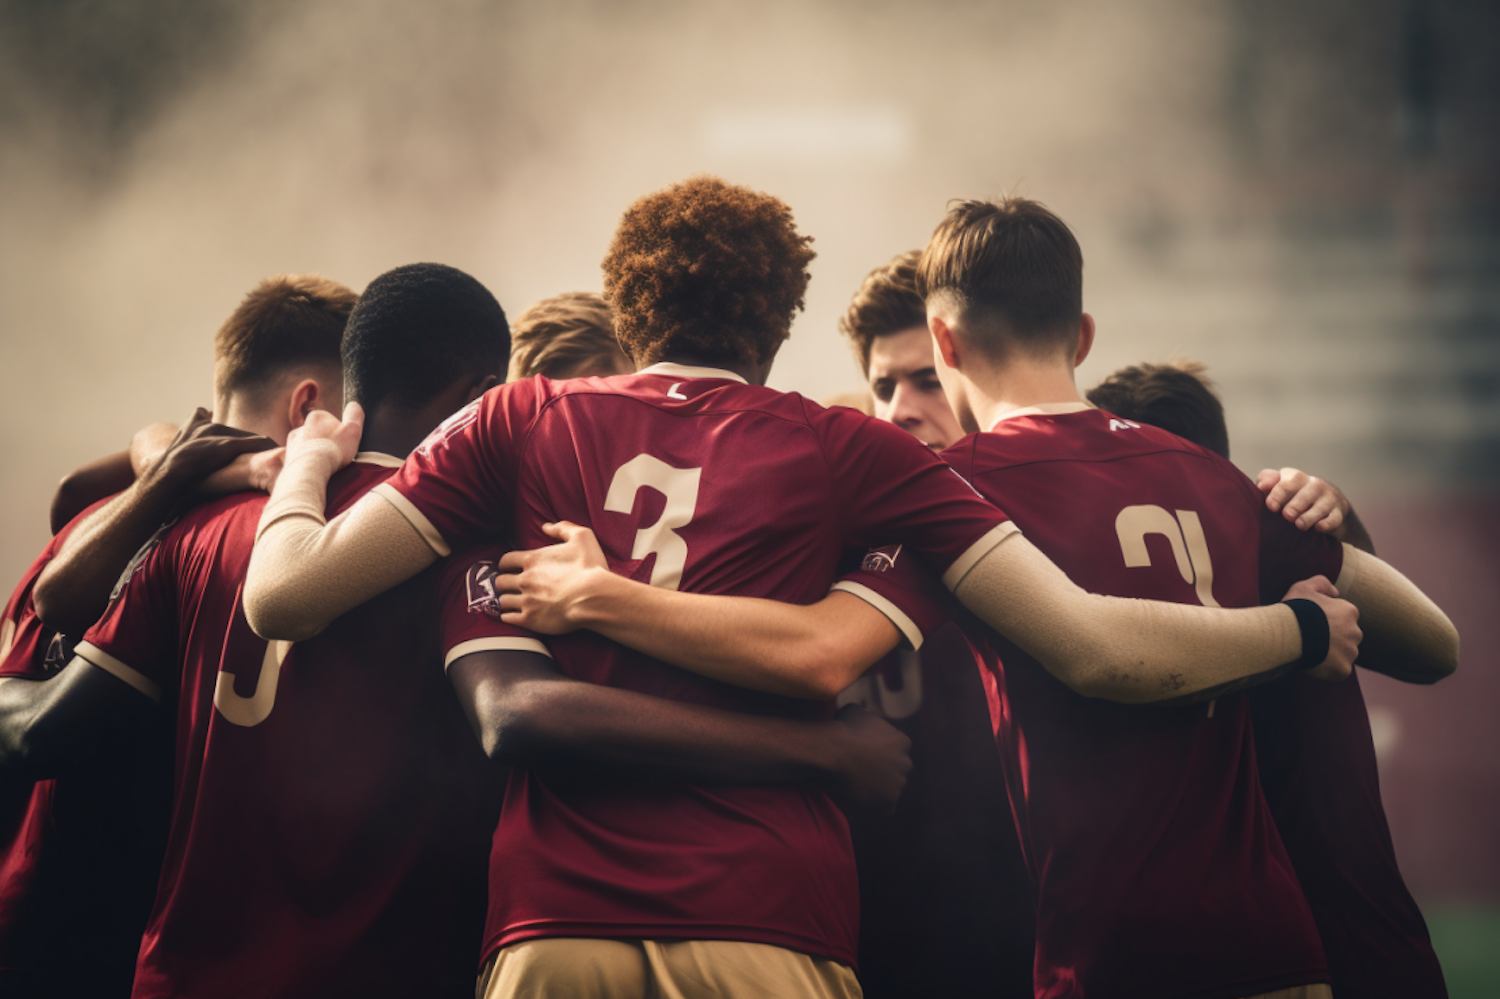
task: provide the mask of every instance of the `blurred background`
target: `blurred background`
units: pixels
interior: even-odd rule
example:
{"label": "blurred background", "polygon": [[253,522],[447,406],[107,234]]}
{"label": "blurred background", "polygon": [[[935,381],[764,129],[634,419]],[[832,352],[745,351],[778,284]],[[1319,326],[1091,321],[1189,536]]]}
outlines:
{"label": "blurred background", "polygon": [[1460,674],[1432,689],[1365,680],[1393,832],[1408,882],[1428,913],[1454,996],[1500,995],[1500,267],[1500,5],[1484,0],[928,0],[920,5],[882,0],[555,0],[544,5],[466,0],[0,0],[0,515],[0,577],[16,579],[46,540],[46,506],[57,479],[86,460],[124,446],[135,427],[211,404],[212,332],[261,276],[315,270],[357,288],[388,267],[423,259],[453,264],[487,282],[511,316],[544,295],[600,288],[598,264],[620,213],[635,197],[696,172],[713,172],[785,198],[818,250],[809,297],[771,382],[821,398],[861,384],[835,323],[866,271],[923,242],[951,199],[1015,192],[1044,201],[1074,226],[1086,255],[1085,306],[1098,320],[1099,345],[1079,376],[1087,387],[1123,364],[1185,356],[1204,360],[1224,393],[1236,461],[1246,470],[1297,464],[1345,487],[1386,557],[1427,589],[1457,621],[1466,645]]}

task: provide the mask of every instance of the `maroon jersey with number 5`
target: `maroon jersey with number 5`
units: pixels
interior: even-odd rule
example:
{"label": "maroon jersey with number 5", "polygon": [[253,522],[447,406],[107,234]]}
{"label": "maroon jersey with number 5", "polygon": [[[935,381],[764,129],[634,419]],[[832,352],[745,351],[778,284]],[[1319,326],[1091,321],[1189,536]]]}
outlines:
{"label": "maroon jersey with number 5", "polygon": [[[513,531],[519,548],[550,544],[540,525],[563,518],[593,527],[614,571],[660,586],[808,603],[826,594],[845,550],[890,542],[904,542],[939,573],[961,574],[1012,529],[1007,520],[913,437],[849,410],[825,409],[798,396],[750,385],[728,371],[660,364],[632,376],[552,382],[542,378],[501,386],[448,422],[377,492],[403,512],[437,549],[488,533]],[[826,794],[812,787],[704,787],[680,783],[619,781],[516,771],[493,842],[487,951],[521,939],[546,936],[734,939],[780,946],[854,964],[858,899],[847,823]],[[821,717],[832,705],[760,694],[716,683],[580,631],[549,642],[560,668],[570,676],[684,701],[793,718]]]}
{"label": "maroon jersey with number 5", "polygon": [[[1243,694],[1186,707],[1127,706],[1077,695],[1013,645],[989,632],[996,656],[987,656],[992,712],[1022,844],[1038,894],[1035,990],[1038,997],[1232,997],[1329,980],[1327,966],[1314,923],[1259,786],[1248,702]],[[1278,515],[1268,513],[1255,486],[1227,461],[1174,435],[1090,409],[1078,411],[1018,413],[950,448],[944,456],[984,494],[1003,502],[1032,542],[1084,588],[1097,593],[1227,607],[1247,607],[1278,599],[1293,582],[1317,573],[1338,577],[1342,547],[1327,535],[1300,532]]]}
{"label": "maroon jersey with number 5", "polygon": [[[140,999],[171,996],[320,997],[337,993],[397,997],[456,994],[473,987],[489,821],[481,795],[486,763],[443,674],[444,654],[479,647],[544,649],[485,612],[484,569],[470,556],[438,565],[337,620],[305,643],[266,642],[250,631],[241,606],[243,582],[265,496],[238,496],[200,507],[163,532],[137,556],[108,612],[78,646],[77,654],[161,702],[176,718],[175,792],[166,861],[139,957],[133,995]],[[399,460],[366,453],[329,483],[329,512],[335,514],[392,473]]]}

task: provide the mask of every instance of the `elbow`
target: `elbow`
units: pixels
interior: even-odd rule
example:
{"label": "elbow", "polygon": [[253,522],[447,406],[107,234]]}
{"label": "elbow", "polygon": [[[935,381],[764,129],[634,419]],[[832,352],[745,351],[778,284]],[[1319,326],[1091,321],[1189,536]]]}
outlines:
{"label": "elbow", "polygon": [[[83,615],[74,613],[74,602],[68,599],[65,586],[49,566],[39,576],[31,594],[33,609],[37,617],[49,628],[61,634],[74,638],[82,636],[97,619],[97,615]],[[97,609],[102,614],[103,607]]]}
{"label": "elbow", "polygon": [[307,620],[306,616],[296,602],[282,598],[247,581],[243,599],[244,612],[248,623],[256,635],[268,641],[300,642],[314,637],[322,631],[326,623]]}
{"label": "elbow", "polygon": [[542,706],[538,697],[523,691],[510,690],[501,698],[491,700],[485,706],[479,728],[480,741],[485,756],[494,763],[506,766],[524,766],[546,740],[541,722]]}
{"label": "elbow", "polygon": [[1419,676],[1415,677],[1415,682],[1428,685],[1433,684],[1454,674],[1458,668],[1460,645],[1458,632],[1449,621],[1445,621],[1446,626],[1438,636],[1431,655],[1424,657],[1424,667]]}

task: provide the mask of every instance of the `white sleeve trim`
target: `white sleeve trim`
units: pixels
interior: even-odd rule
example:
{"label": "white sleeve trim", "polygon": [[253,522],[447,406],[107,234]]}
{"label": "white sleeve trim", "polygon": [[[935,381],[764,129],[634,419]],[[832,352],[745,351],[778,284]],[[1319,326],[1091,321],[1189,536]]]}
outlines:
{"label": "white sleeve trim", "polygon": [[1012,521],[1006,521],[992,529],[979,539],[952,564],[943,575],[942,582],[950,592],[956,591],[966,576],[982,558],[998,545],[1010,537],[1021,533],[1019,527]]}
{"label": "white sleeve trim", "polygon": [[444,672],[458,659],[470,654],[483,651],[520,651],[537,653],[552,658],[549,648],[539,639],[515,636],[511,637],[496,636],[469,640],[454,646],[447,652],[444,662]]}
{"label": "white sleeve trim", "polygon": [[892,601],[863,584],[847,580],[840,580],[833,585],[830,591],[840,591],[849,593],[863,600],[879,611],[891,621],[903,635],[913,650],[919,650],[923,644],[924,636],[913,620]]}
{"label": "white sleeve trim", "polygon": [[91,664],[113,675],[157,703],[161,702],[161,689],[159,685],[131,667],[91,643],[84,641],[75,646],[74,653]]}
{"label": "white sleeve trim", "polygon": [[421,536],[440,557],[448,557],[451,553],[451,549],[440,533],[427,517],[407,498],[388,483],[382,483],[372,488],[371,493],[379,496],[388,502],[406,519],[415,527]]}

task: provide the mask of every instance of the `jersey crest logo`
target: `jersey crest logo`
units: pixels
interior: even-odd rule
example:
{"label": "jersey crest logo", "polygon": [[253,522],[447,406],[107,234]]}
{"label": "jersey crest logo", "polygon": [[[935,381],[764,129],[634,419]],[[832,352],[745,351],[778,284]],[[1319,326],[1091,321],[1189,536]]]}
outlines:
{"label": "jersey crest logo", "polygon": [[677,391],[681,384],[683,383],[679,382],[673,384],[669,389],[667,393],[668,397],[673,399],[686,401],[687,397]]}
{"label": "jersey crest logo", "polygon": [[871,572],[885,572],[894,568],[903,546],[899,544],[870,550],[864,557],[861,564],[861,570]]}
{"label": "jersey crest logo", "polygon": [[466,575],[467,607],[469,613],[479,612],[497,620],[501,617],[499,598],[496,592],[494,582],[499,573],[497,563],[491,560],[480,560],[471,565]]}
{"label": "jersey crest logo", "polygon": [[1132,421],[1113,418],[1110,421],[1109,428],[1113,431],[1117,431],[1127,429],[1140,429],[1141,425]]}

